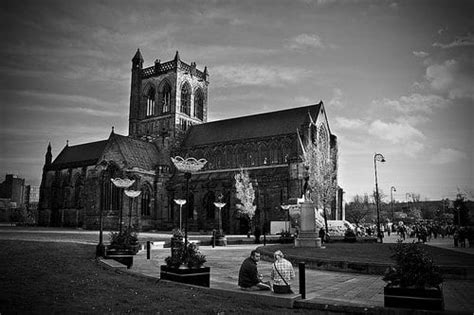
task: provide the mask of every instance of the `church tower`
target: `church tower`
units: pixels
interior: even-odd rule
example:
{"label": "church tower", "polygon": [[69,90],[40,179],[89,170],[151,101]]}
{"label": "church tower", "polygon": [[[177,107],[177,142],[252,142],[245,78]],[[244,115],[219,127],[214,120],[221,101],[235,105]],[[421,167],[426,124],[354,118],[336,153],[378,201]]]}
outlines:
{"label": "church tower", "polygon": [[191,125],[207,122],[208,93],[209,77],[206,66],[202,72],[197,69],[195,61],[190,64],[181,61],[178,51],[176,53],[174,59],[163,63],[157,59],[151,67],[143,68],[143,57],[138,49],[132,60],[129,123],[129,136],[155,143],[160,148],[167,151],[177,144]]}

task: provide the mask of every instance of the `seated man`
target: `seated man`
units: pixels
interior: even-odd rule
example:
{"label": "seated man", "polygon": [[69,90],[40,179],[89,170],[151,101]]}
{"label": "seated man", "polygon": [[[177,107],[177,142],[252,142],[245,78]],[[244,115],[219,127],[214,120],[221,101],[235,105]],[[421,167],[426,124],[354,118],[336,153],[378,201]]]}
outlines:
{"label": "seated man", "polygon": [[258,274],[257,263],[260,259],[260,254],[256,250],[252,250],[250,256],[244,260],[241,266],[239,273],[238,285],[244,290],[252,291],[261,290],[270,290],[271,288],[269,283],[262,282],[263,276],[260,274]]}

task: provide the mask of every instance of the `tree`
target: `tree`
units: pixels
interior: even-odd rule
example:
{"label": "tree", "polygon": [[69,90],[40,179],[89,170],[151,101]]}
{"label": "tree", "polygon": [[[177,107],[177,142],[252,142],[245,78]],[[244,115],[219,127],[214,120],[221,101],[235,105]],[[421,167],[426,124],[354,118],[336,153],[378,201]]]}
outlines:
{"label": "tree", "polygon": [[338,188],[337,183],[337,169],[336,165],[337,157],[337,152],[335,149],[327,150],[327,148],[322,145],[317,145],[313,142],[309,142],[303,152],[303,162],[308,171],[309,178],[308,181],[311,191],[310,197],[314,204],[322,207],[325,224],[326,233],[329,234],[327,220],[328,212],[335,197]]}
{"label": "tree", "polygon": [[236,197],[240,202],[240,204],[237,204],[238,213],[247,217],[252,230],[252,220],[255,214],[256,209],[256,205],[254,205],[255,197],[255,191],[249,176],[248,171],[241,168],[239,173],[236,173],[234,177],[235,181]]}
{"label": "tree", "polygon": [[369,198],[368,194],[363,195],[365,196],[355,195],[350,203],[346,205],[346,217],[349,221],[354,223],[358,226],[365,220],[367,216],[371,214],[371,209],[369,203]]}

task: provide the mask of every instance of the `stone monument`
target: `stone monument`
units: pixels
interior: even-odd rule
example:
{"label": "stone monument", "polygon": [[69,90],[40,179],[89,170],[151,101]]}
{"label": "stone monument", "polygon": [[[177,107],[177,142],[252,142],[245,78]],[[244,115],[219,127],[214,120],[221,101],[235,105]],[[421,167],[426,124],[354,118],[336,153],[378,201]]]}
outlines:
{"label": "stone monument", "polygon": [[320,235],[316,232],[315,215],[315,210],[314,205],[309,196],[309,191],[308,182],[309,176],[306,171],[305,179],[304,192],[304,201],[300,203],[301,207],[300,220],[300,230],[298,236],[295,240],[295,247],[310,247],[321,248],[321,240],[318,236]]}

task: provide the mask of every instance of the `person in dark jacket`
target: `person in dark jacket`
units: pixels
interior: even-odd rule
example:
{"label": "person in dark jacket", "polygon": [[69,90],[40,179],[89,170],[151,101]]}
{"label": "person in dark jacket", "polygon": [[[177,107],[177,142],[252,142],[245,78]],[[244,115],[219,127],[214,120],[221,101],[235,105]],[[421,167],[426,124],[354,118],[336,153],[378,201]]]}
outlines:
{"label": "person in dark jacket", "polygon": [[244,290],[252,291],[261,290],[270,290],[271,288],[269,282],[266,283],[262,282],[263,276],[258,273],[257,263],[260,259],[260,254],[256,250],[252,250],[250,256],[244,260],[240,268],[239,272],[238,285]]}

